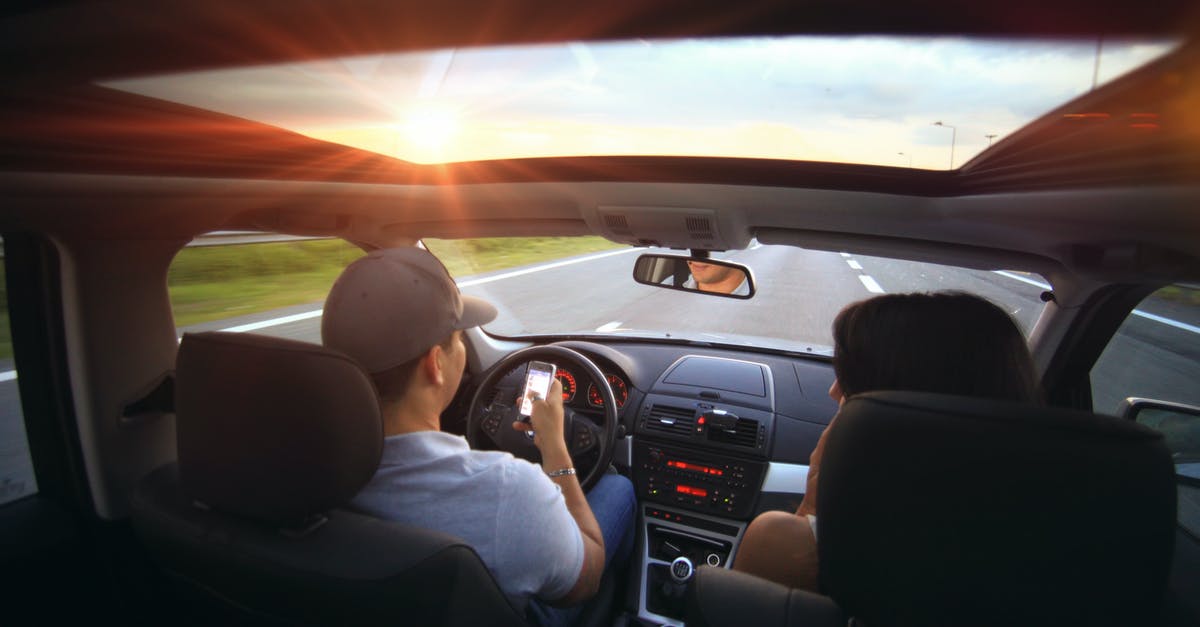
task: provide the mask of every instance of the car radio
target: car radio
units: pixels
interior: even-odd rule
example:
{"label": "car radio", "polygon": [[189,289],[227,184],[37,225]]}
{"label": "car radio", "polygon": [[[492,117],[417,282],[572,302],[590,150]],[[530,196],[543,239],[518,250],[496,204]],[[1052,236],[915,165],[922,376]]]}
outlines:
{"label": "car radio", "polygon": [[635,473],[638,493],[643,500],[726,517],[743,519],[749,517],[752,512],[765,469],[765,463],[723,456],[712,455],[639,442],[634,444],[634,467],[641,470]]}

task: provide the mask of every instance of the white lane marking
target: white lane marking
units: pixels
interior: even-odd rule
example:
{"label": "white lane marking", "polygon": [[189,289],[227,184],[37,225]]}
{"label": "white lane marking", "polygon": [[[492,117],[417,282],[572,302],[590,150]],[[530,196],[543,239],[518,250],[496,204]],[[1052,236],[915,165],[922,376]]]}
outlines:
{"label": "white lane marking", "polygon": [[[1140,310],[1135,308],[1131,314],[1179,329],[1193,333],[1200,334],[1200,327],[1175,320]],[[1015,274],[1004,271],[992,271],[996,274],[1047,290],[1053,289],[1050,285]]]}
{"label": "white lane marking", "polygon": [[247,324],[221,329],[221,331],[237,333],[246,332],[268,327],[319,317],[323,314],[323,309],[316,310]]}
{"label": "white lane marking", "polygon": [[[456,282],[460,288],[531,273],[539,271],[624,253],[640,250],[636,248],[630,248],[551,263],[475,280]],[[260,329],[318,317],[322,316],[323,310],[320,309],[241,325],[222,329],[220,331],[237,333],[251,331]]]}
{"label": "white lane marking", "polygon": [[867,275],[858,275],[858,277],[868,291],[872,293],[881,294],[885,293],[882,287],[871,277]]}
{"label": "white lane marking", "polygon": [[748,249],[749,250],[757,250],[762,247],[762,244],[755,239],[752,244]]}
{"label": "white lane marking", "polygon": [[600,326],[601,327],[596,328],[596,332],[610,332],[615,330],[620,327],[620,321],[613,321]]}
{"label": "white lane marking", "polygon": [[862,270],[863,268],[857,261],[849,258],[846,262],[849,266],[851,268],[855,270]]}
{"label": "white lane marking", "polygon": [[17,374],[15,370],[9,370],[11,371],[0,372],[0,382],[5,382],[15,380],[17,379]]}
{"label": "white lane marking", "polygon": [[614,251],[570,259],[565,261],[560,261],[515,271],[463,282],[458,282],[457,285],[462,288],[527,274],[602,258],[632,252],[639,252],[643,249],[635,248],[629,248]]}
{"label": "white lane marking", "polygon": [[1009,272],[1000,270],[993,271],[993,273],[1015,280],[1047,290],[1053,289],[1051,285]]}
{"label": "white lane marking", "polygon": [[841,252],[840,255],[844,258],[850,258],[851,256],[850,254],[845,252]]}
{"label": "white lane marking", "polygon": [[1176,328],[1198,334],[1200,334],[1200,327],[1195,326],[1146,312],[1139,310],[1134,310],[1132,314]]}

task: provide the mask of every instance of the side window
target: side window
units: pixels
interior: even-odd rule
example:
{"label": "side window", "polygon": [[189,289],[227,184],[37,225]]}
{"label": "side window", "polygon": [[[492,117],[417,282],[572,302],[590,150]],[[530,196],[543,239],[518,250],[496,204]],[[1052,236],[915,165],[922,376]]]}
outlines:
{"label": "side window", "polygon": [[1128,317],[1111,340],[1091,371],[1091,381],[1094,410],[1101,413],[1117,413],[1120,402],[1130,396],[1200,406],[1200,288],[1183,286],[1168,286],[1147,297]]}
{"label": "side window", "polygon": [[13,355],[7,288],[4,278],[4,258],[0,257],[0,316],[0,386],[0,505],[37,493],[37,486],[26,432]]}
{"label": "side window", "polygon": [[1175,462],[1178,485],[1178,524],[1200,539],[1200,412],[1170,405],[1200,406],[1200,287],[1169,286],[1148,297],[1128,316],[1090,372],[1094,407],[1097,412],[1121,414],[1123,399],[1135,397],[1164,402],[1158,407],[1147,407],[1136,413],[1137,422],[1161,432]]}
{"label": "side window", "polygon": [[168,271],[168,286],[177,333],[215,330],[267,334],[320,344],[320,319],[324,300],[335,279],[348,264],[365,253],[360,249],[340,239],[308,239],[275,234],[238,232],[234,233],[215,233],[199,237],[177,254]]}

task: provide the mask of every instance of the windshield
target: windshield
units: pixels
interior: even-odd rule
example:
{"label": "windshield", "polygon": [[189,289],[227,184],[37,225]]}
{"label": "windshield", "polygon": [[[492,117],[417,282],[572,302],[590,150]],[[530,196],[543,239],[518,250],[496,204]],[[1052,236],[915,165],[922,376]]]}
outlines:
{"label": "windshield", "polygon": [[1009,41],[991,39],[798,36],[693,40],[592,42],[419,51],[114,80],[102,85],[283,127],[314,138],[361,148],[420,164],[528,157],[607,155],[657,155],[740,157],[853,163],[943,170],[955,168],[1044,113],[1171,50],[1173,43],[1111,40]]}
{"label": "windshield", "polygon": [[[814,251],[787,246],[753,243],[748,249],[714,254],[718,258],[750,266],[758,291],[750,300],[735,300],[635,284],[631,274],[639,253],[668,251],[617,246],[599,238],[512,238],[482,240],[425,240],[426,246],[445,263],[464,293],[490,300],[501,313],[484,331],[501,336],[626,336],[760,347],[831,355],[831,321],[846,304],[884,293],[960,290],[983,296],[1009,312],[1027,336],[1043,307],[1040,294],[1050,287],[1041,276],[1013,271],[986,271],[837,252]],[[555,256],[549,243],[556,241],[565,255]],[[520,263],[522,257],[546,259]],[[508,260],[499,267],[497,259]]]}

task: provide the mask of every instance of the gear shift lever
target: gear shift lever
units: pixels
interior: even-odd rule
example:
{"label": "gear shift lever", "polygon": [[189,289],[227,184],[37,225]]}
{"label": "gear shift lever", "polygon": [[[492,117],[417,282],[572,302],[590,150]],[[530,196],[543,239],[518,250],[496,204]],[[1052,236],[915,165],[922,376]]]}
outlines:
{"label": "gear shift lever", "polygon": [[692,577],[694,573],[694,566],[690,559],[682,556],[675,559],[672,563],[670,569],[670,575],[673,581],[678,584],[686,584]]}

